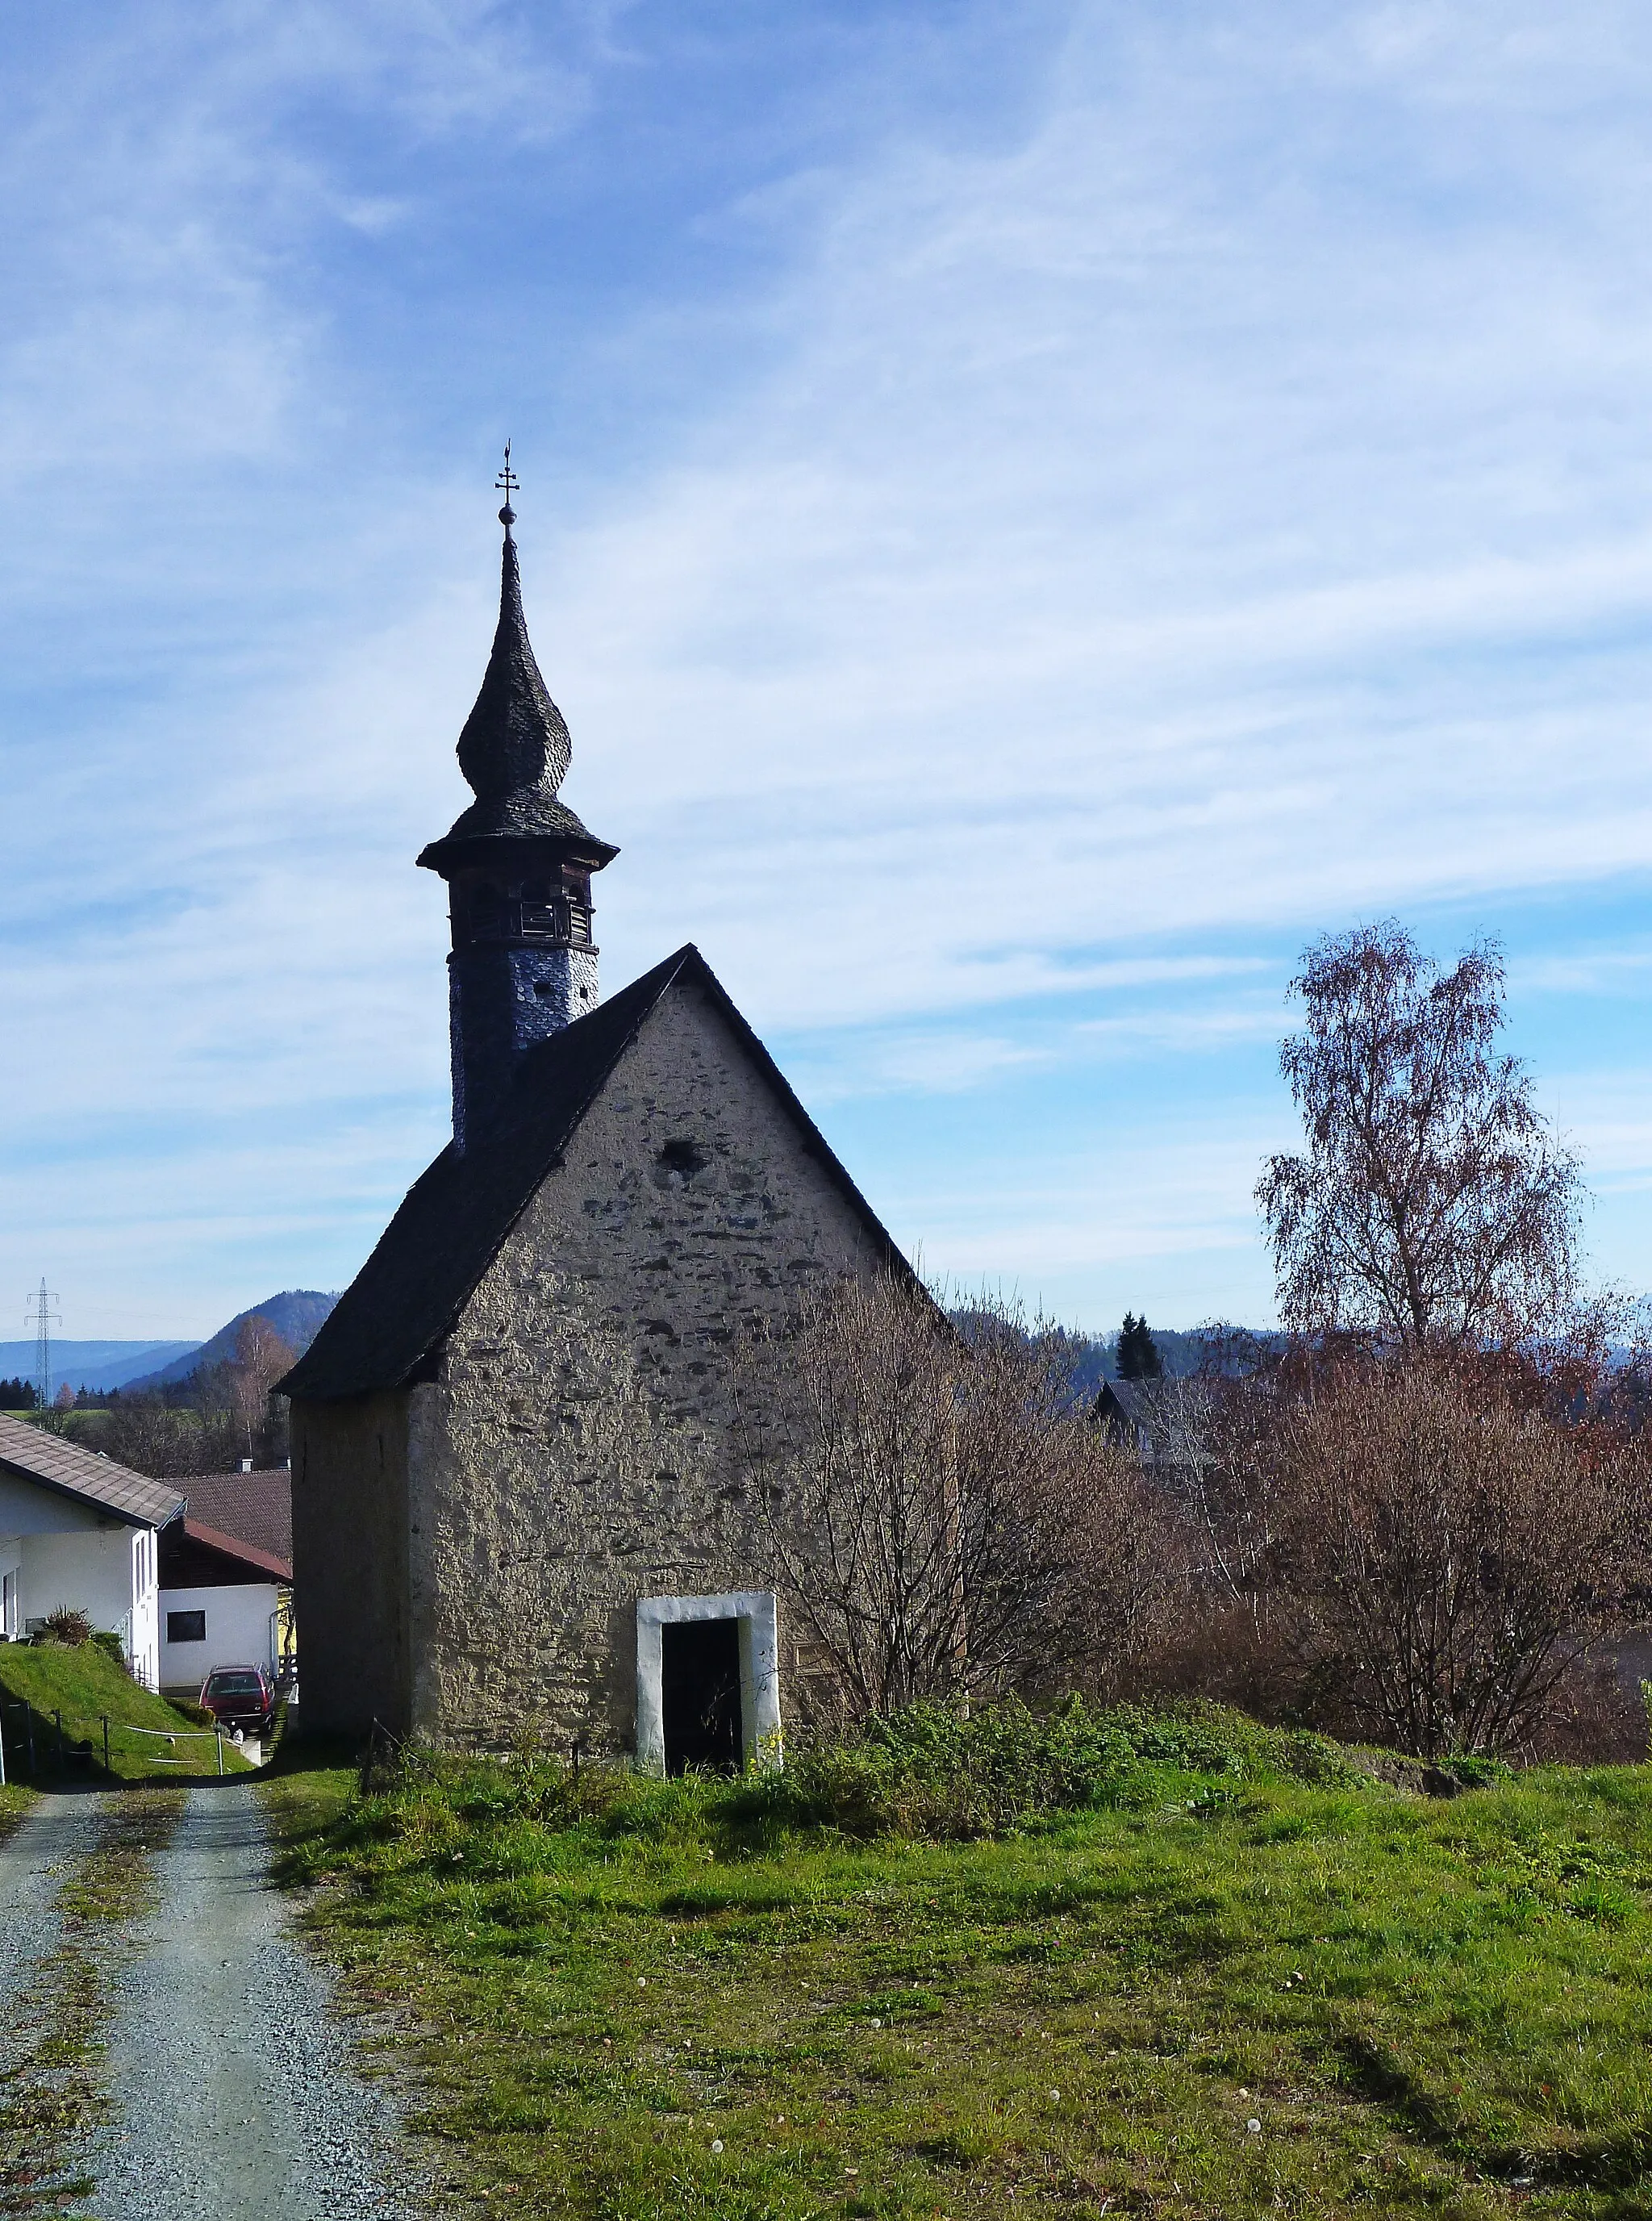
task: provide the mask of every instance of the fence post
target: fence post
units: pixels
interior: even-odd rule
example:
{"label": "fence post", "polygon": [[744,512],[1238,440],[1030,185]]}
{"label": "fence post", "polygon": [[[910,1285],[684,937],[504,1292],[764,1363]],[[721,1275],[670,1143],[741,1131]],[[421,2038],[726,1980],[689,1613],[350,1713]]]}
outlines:
{"label": "fence post", "polygon": [[225,1771],[223,1754],[223,1737],[220,1730],[216,1736],[218,1775],[222,1776]]}
{"label": "fence post", "polygon": [[102,1722],[104,1770],[107,1774],[111,1774],[110,1735],[110,1722],[107,1716],[103,1716]]}
{"label": "fence post", "polygon": [[0,1700],[0,1787],[3,1787],[6,1784],[5,1756],[4,1752],[4,1737],[3,1700]]}
{"label": "fence post", "polygon": [[28,1765],[30,1775],[34,1777],[38,1773],[34,1725],[34,1714],[32,1704],[26,1706],[26,1728]]}
{"label": "fence post", "polygon": [[53,1716],[55,1736],[55,1763],[59,1772],[62,1772],[64,1761],[64,1742],[61,1711],[54,1711]]}
{"label": "fence post", "polygon": [[365,1797],[369,1792],[378,1737],[379,1731],[379,1724],[375,1716],[371,1722],[367,1742],[361,1766],[359,1785],[359,1793]]}

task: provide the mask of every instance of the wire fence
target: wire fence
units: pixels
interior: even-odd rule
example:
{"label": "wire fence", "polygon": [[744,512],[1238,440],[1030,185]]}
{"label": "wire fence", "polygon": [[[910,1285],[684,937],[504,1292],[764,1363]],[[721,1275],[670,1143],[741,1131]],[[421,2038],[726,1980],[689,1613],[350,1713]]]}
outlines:
{"label": "wire fence", "polygon": [[[7,1739],[9,1731],[12,1758],[22,1757],[31,1780],[47,1769],[66,1772],[71,1765],[91,1764],[96,1755],[92,1738],[66,1734],[63,1712],[41,1713],[23,1699],[0,1699],[0,1787],[9,1779]],[[159,1766],[193,1767],[193,1757],[172,1755],[179,1743],[210,1742],[216,1746],[216,1774],[226,1774],[225,1742],[239,1749],[220,1726],[204,1729],[147,1729],[99,1715],[96,1724],[101,1730],[103,1773],[111,1780],[118,1778],[112,1761],[112,1747],[122,1736],[168,1744],[168,1752],[146,1753],[147,1763]],[[7,1714],[14,1715],[13,1727],[8,1729]],[[15,1722],[18,1714],[22,1716],[20,1734]]]}

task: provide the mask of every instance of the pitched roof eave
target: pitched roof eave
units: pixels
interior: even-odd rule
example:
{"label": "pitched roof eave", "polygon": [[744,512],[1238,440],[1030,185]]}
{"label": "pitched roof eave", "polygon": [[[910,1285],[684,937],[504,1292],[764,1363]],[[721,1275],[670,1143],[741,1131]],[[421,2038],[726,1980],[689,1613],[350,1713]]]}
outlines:
{"label": "pitched roof eave", "polygon": [[185,1537],[214,1552],[265,1572],[278,1583],[291,1585],[294,1578],[291,1566],[275,1554],[270,1553],[228,1535],[216,1529],[185,1516],[182,1525]]}
{"label": "pitched roof eave", "polygon": [[136,1529],[166,1527],[184,1510],[184,1496],[165,1482],[132,1470],[18,1420],[0,1414],[0,1473]]}

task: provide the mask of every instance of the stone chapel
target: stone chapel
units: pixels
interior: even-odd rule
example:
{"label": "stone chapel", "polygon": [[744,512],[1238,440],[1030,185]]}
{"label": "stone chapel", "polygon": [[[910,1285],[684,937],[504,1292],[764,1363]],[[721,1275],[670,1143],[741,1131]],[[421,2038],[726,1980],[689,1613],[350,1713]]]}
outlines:
{"label": "stone chapel", "polygon": [[663,1771],[777,1755],[785,1711],[810,1661],[771,1585],[761,1526],[729,1457],[731,1343],[752,1319],[784,1315],[808,1283],[904,1265],[888,1235],[697,948],[688,945],[604,1001],[599,999],[591,881],[618,854],[560,798],[572,743],[529,643],[507,491],[499,620],[482,686],[457,745],[473,802],[418,859],[449,886],[453,1139],[411,1188],[360,1273],[281,1386],[291,1399],[295,1597],[306,1730],[361,1732],[372,1723],[454,1745],[505,1744],[523,1733]]}

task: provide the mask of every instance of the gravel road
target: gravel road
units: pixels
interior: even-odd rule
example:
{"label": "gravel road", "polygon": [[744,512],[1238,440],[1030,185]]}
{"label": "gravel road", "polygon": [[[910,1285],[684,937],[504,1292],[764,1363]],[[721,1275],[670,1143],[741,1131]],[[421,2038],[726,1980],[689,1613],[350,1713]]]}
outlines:
{"label": "gravel road", "polygon": [[120,1979],[107,2051],[113,2116],[86,2157],[97,2188],[86,2210],[110,2221],[401,2221],[423,2210],[406,2159],[397,2153],[399,2112],[387,2086],[362,2078],[351,2043],[333,2017],[326,1977],[291,1934],[281,1901],[269,1878],[271,1849],[250,1780],[193,1791],[169,1849],[159,1857],[160,1908],[135,1933],[139,1955]]}
{"label": "gravel road", "polygon": [[[94,1849],[98,1831],[99,1799],[93,1794],[71,1792],[45,1795],[0,1847],[0,1999],[8,2006],[26,1990],[34,1968],[56,1948],[60,1935],[55,1898],[72,1871]],[[0,2068],[11,2062],[27,2031],[17,2025],[9,2013],[0,2013]]]}

